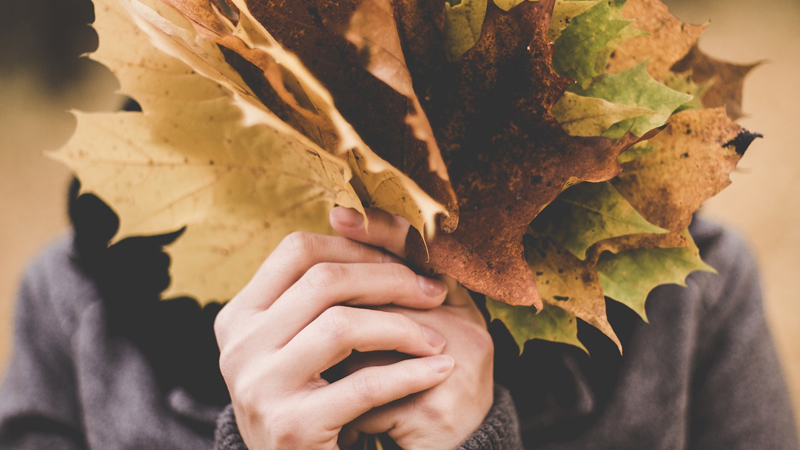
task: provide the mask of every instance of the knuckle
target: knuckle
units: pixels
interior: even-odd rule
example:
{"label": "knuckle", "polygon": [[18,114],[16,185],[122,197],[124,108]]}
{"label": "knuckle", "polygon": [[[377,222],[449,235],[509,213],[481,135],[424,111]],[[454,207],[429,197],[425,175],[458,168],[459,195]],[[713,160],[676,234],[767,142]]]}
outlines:
{"label": "knuckle", "polygon": [[345,276],[346,270],[344,266],[340,264],[330,263],[320,263],[311,267],[304,278],[305,278],[308,285],[313,291],[320,292],[324,292],[330,288],[338,282]]}
{"label": "knuckle", "polygon": [[353,384],[354,394],[358,401],[368,404],[373,404],[377,400],[382,389],[382,378],[372,372],[368,371],[355,379]]}
{"label": "knuckle", "polygon": [[346,342],[352,330],[350,314],[347,307],[339,306],[334,306],[324,311],[318,319],[320,330],[327,340],[336,343]]}
{"label": "knuckle", "polygon": [[311,233],[300,231],[295,231],[286,236],[281,242],[280,246],[288,252],[299,257],[308,257],[313,254],[317,241],[317,235]]}
{"label": "knuckle", "polygon": [[279,414],[275,414],[270,418],[271,440],[273,444],[272,448],[302,448],[304,424],[295,414],[289,413],[283,413]]}
{"label": "knuckle", "polygon": [[399,286],[413,286],[415,276],[411,270],[405,266],[401,264],[395,263],[389,264],[391,275]]}

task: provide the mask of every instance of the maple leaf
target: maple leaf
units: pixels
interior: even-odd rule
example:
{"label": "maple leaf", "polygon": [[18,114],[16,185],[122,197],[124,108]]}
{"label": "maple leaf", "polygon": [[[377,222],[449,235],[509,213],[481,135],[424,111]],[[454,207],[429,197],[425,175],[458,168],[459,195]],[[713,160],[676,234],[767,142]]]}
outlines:
{"label": "maple leaf", "polygon": [[523,306],[513,306],[486,297],[486,306],[492,320],[500,320],[511,334],[519,349],[521,355],[526,342],[533,339],[538,339],[569,344],[582,349],[589,353],[577,337],[577,321],[574,315],[554,305],[545,304],[540,312],[529,307]]}
{"label": "maple leaf", "polygon": [[430,83],[435,87],[426,106],[459,200],[459,227],[451,234],[440,234],[426,248],[412,237],[408,243],[411,259],[430,272],[448,274],[469,288],[510,304],[539,304],[534,277],[523,258],[522,237],[532,219],[572,180],[605,181],[619,173],[616,156],[639,138],[628,136],[616,141],[599,137],[570,137],[562,129],[549,111],[569,84],[569,80],[554,73],[550,65],[552,46],[546,37],[553,1],[522,2],[506,13],[491,3],[488,8],[481,39],[458,60],[445,65],[440,71],[441,82]]}
{"label": "maple leaf", "polygon": [[604,49],[611,39],[633,21],[627,20],[620,20],[613,17],[608,2],[600,2],[586,12],[575,17],[571,22],[562,32],[560,36],[555,42],[555,50],[553,58],[553,67],[560,74],[576,81],[578,88],[583,89],[588,88],[594,78],[603,73],[603,68],[597,69],[595,63],[598,53]]}
{"label": "maple leaf", "polygon": [[550,24],[548,31],[548,38],[551,42],[555,42],[561,34],[564,29],[569,25],[572,20],[594,6],[601,2],[601,0],[579,0],[575,1],[563,0],[556,0],[554,7]]}
{"label": "maple leaf", "polygon": [[[457,209],[453,192],[440,163],[440,156],[431,152],[430,139],[421,140],[417,137],[429,134],[425,120],[407,120],[411,112],[417,119],[424,119],[424,112],[413,107],[412,91],[405,87],[398,91],[399,84],[395,80],[390,85],[363,66],[363,53],[342,34],[350,28],[352,40],[361,35],[351,22],[361,2],[356,0],[336,3],[324,0],[306,0],[294,2],[268,1],[245,4],[244,0],[235,0],[236,4],[257,32],[251,34],[252,38],[264,40],[259,49],[268,53],[272,48],[281,53],[275,59],[297,58],[302,68],[292,71],[305,90],[325,92],[317,97],[324,101],[316,104],[331,120],[341,137],[343,148],[354,148],[353,170],[363,186],[359,193],[370,205],[406,217],[420,232],[425,225],[430,235],[435,227],[434,215],[450,213],[444,228],[453,228],[457,223]],[[258,84],[262,81],[260,73],[247,72],[245,78],[248,84]],[[394,182],[388,183],[386,176],[366,177],[371,173],[386,173],[399,171]],[[408,198],[398,188],[407,189],[415,201],[396,206],[397,200]],[[232,67],[246,72],[247,63],[231,58]],[[261,99],[271,108],[271,97],[262,94]],[[274,89],[275,81],[269,80]]]}
{"label": "maple leaf", "polygon": [[645,309],[645,302],[649,293],[657,286],[665,284],[677,284],[684,287],[686,276],[695,271],[717,272],[701,260],[697,247],[686,229],[682,234],[688,242],[687,247],[671,248],[635,248],[615,254],[606,252],[600,256],[596,266],[602,288],[605,295],[629,307],[646,322],[648,321]]}
{"label": "maple leaf", "polygon": [[674,115],[666,129],[647,142],[658,150],[623,164],[623,172],[611,182],[617,190],[647,221],[667,230],[681,231],[689,225],[693,214],[703,202],[730,184],[729,174],[735,167],[750,142],[743,142],[736,148],[734,140],[739,136],[755,138],[729,119],[722,108],[698,110],[687,110]]}
{"label": "maple leaf", "polygon": [[586,258],[586,251],[594,244],[605,239],[634,234],[656,234],[669,232],[646,221],[609,183],[581,183],[566,190],[557,197],[555,201],[542,211],[530,225],[536,236],[547,236],[553,238],[574,255],[582,260]]}
{"label": "maple leaf", "polygon": [[[171,294],[193,294],[202,301],[230,298],[245,284],[271,250],[288,233],[297,229],[332,234],[326,219],[329,208],[338,203],[360,208],[360,201],[348,183],[351,173],[344,160],[333,156],[265,110],[243,109],[232,91],[195,72],[191,67],[164,53],[152,51],[148,36],[133,24],[121,3],[111,2],[97,7],[97,29],[101,44],[95,56],[119,75],[123,92],[136,98],[142,105],[143,113],[78,114],[78,129],[67,147],[53,155],[80,174],[83,189],[93,192],[113,205],[122,220],[117,239],[135,235],[157,234],[186,227],[186,233],[168,250],[173,258]],[[130,5],[140,14],[155,13],[135,2]],[[169,16],[170,11],[157,3],[152,7]],[[126,36],[124,40],[106,39],[110,33]],[[206,47],[209,58],[214,58],[214,47]],[[216,61],[223,60],[217,49]]]}
{"label": "maple leaf", "polygon": [[580,96],[570,92],[566,92],[551,109],[552,114],[566,132],[573,136],[600,136],[613,125],[624,120],[653,113],[651,109],[612,103],[599,98]]}
{"label": "maple leaf", "polygon": [[646,61],[648,72],[656,81],[663,81],[670,73],[670,69],[675,63],[683,58],[695,44],[707,25],[698,25],[686,24],[669,13],[667,6],[659,0],[626,0],[621,11],[621,18],[636,20],[630,27],[647,32],[619,44],[610,56],[605,67],[608,73],[619,73],[634,67]]}
{"label": "maple leaf", "polygon": [[695,84],[709,84],[708,88],[700,94],[702,105],[707,108],[725,107],[727,113],[731,119],[738,119],[743,115],[742,106],[742,90],[745,77],[755,68],[762,64],[762,62],[747,64],[736,64],[719,60],[706,55],[695,44],[682,60],[676,62],[670,69],[675,73],[685,73]]}
{"label": "maple leaf", "polygon": [[605,99],[611,103],[634,106],[651,109],[653,113],[622,121],[610,128],[603,136],[620,138],[625,132],[629,131],[635,135],[641,136],[653,129],[663,125],[676,109],[693,98],[689,95],[672,90],[650,77],[646,69],[645,62],[618,74],[609,74],[603,75],[592,83],[588,88],[582,89],[577,86],[572,87],[573,92],[587,96]]}
{"label": "maple leaf", "polygon": [[595,327],[612,340],[622,353],[622,346],[607,318],[605,298],[593,261],[582,261],[555,241],[547,237],[536,238],[526,237],[525,255],[528,263],[535,274],[540,294],[544,303],[558,307]]}
{"label": "maple leaf", "polygon": [[459,2],[445,2],[446,24],[444,30],[446,55],[449,60],[454,61],[460,57],[473,46],[479,40],[488,4],[488,0],[462,0]]}

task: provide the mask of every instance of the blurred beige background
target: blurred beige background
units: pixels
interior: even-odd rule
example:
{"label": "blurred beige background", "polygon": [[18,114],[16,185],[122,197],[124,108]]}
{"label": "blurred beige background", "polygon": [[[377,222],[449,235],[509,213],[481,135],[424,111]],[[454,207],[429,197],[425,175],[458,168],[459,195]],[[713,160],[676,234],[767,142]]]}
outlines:
{"label": "blurred beige background", "polygon": [[[667,0],[673,12],[683,20],[698,23],[714,19],[701,41],[701,48],[713,56],[738,62],[750,62],[765,59],[770,62],[754,71],[745,87],[744,107],[750,115],[740,121],[747,128],[766,135],[752,145],[733,177],[734,184],[704,206],[705,214],[739,229],[748,238],[759,260],[764,283],[767,313],[797,408],[800,412],[800,302],[794,283],[800,264],[800,186],[800,153],[798,147],[800,112],[800,92],[796,80],[800,67],[800,4],[799,0],[760,2],[740,0]],[[89,51],[95,40],[84,24],[92,20],[87,0],[25,0],[3,16],[13,20],[0,26],[0,62],[0,250],[0,374],[10,354],[11,319],[16,286],[25,264],[45,244],[67,228],[65,201],[69,174],[62,166],[42,156],[43,151],[57,148],[67,140],[74,125],[66,110],[71,107],[101,109],[110,107],[113,84],[103,72],[85,63],[76,63],[59,56]],[[70,8],[78,11],[71,26],[62,19]],[[89,88],[80,86],[86,80],[99,80],[99,85]],[[31,22],[18,19],[43,13]]]}

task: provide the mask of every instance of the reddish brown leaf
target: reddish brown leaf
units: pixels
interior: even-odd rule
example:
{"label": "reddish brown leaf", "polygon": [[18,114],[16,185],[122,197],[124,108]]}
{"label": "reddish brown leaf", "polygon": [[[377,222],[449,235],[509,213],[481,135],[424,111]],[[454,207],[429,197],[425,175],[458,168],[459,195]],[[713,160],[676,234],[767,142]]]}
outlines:
{"label": "reddish brown leaf", "polygon": [[725,107],[728,115],[731,119],[737,119],[743,115],[742,104],[742,93],[744,80],[751,70],[760,65],[761,62],[743,65],[722,61],[711,57],[705,54],[695,45],[685,57],[673,65],[671,71],[678,73],[689,72],[692,81],[698,84],[710,83],[710,88],[701,96],[702,105],[707,108]]}
{"label": "reddish brown leaf", "polygon": [[459,227],[450,235],[440,235],[431,242],[427,252],[417,237],[409,236],[410,255],[428,271],[451,275],[467,287],[501,301],[516,305],[541,305],[533,275],[523,257],[522,238],[531,220],[572,180],[606,181],[620,172],[615,158],[638,138],[628,136],[617,141],[601,138],[572,137],[564,133],[550,111],[571,81],[556,74],[551,67],[553,48],[546,35],[553,6],[553,0],[541,0],[537,2],[524,2],[506,13],[490,3],[481,37],[474,47],[440,72],[438,81],[432,82],[426,106],[459,199]]}

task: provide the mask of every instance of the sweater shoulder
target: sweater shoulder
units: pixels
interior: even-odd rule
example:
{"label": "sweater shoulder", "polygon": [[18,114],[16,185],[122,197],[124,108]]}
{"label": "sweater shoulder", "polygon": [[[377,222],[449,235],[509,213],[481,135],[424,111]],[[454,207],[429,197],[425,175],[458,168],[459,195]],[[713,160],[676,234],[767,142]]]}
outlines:
{"label": "sweater shoulder", "polygon": [[690,227],[690,231],[700,251],[700,255],[704,262],[716,270],[717,274],[706,272],[695,272],[689,278],[701,286],[704,310],[708,310],[725,307],[724,302],[735,297],[728,294],[733,290],[744,287],[760,289],[757,261],[744,236],[735,229],[709,220],[701,217],[694,220]]}
{"label": "sweater shoulder", "polygon": [[75,329],[80,313],[88,307],[101,300],[94,281],[81,269],[71,235],[63,235],[49,244],[34,258],[25,271],[23,279],[21,301],[27,302],[28,309],[40,314],[51,314],[57,316],[64,330],[69,334]]}

